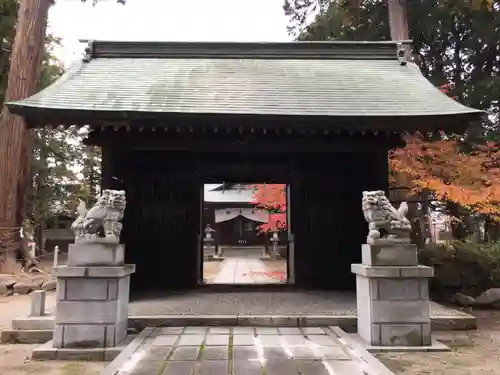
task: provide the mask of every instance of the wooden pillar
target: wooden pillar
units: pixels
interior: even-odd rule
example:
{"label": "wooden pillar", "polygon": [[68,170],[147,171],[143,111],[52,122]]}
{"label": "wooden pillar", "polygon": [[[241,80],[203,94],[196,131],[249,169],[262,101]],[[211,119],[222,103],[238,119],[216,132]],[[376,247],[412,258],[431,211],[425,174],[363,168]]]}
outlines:
{"label": "wooden pillar", "polygon": [[389,166],[388,151],[385,147],[381,147],[381,149],[377,151],[366,156],[366,163],[371,162],[371,166],[370,170],[372,175],[371,178],[367,178],[366,183],[367,184],[364,188],[364,190],[382,190],[386,192],[386,196],[388,194],[389,186]]}
{"label": "wooden pillar", "polygon": [[101,184],[102,190],[105,189],[110,188],[112,181],[112,152],[110,147],[102,147],[101,150],[102,159],[101,160]]}
{"label": "wooden pillar", "polygon": [[[291,214],[291,204],[292,206],[291,191],[290,184],[286,184],[286,194],[287,210],[286,215],[287,219],[287,253],[287,281],[291,284],[295,284],[295,245],[292,225]],[[267,247],[267,241],[266,243],[266,249]]]}
{"label": "wooden pillar", "polygon": [[115,190],[125,189],[122,173],[123,164],[124,160],[122,160],[123,153],[120,152],[115,148],[110,145],[104,145],[101,149],[102,158],[101,163],[101,185],[102,189],[117,189]]}

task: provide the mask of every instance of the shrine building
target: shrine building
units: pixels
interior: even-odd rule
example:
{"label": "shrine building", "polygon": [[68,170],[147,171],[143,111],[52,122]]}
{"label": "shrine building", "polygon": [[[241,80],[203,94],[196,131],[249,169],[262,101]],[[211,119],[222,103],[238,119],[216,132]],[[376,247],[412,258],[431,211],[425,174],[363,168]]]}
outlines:
{"label": "shrine building", "polygon": [[417,66],[402,55],[403,43],[389,42],[198,43],[190,42],[129,42],[96,41],[89,43],[84,57],[77,62],[55,83],[31,97],[6,104],[11,113],[23,116],[29,128],[63,125],[90,126],[87,143],[102,147],[102,187],[126,190],[127,206],[123,223],[122,241],[126,247],[126,261],[137,265],[132,280],[132,290],[196,288],[202,279],[203,215],[203,184],[215,181],[287,184],[289,283],[295,288],[347,290],[356,288],[350,265],[360,261],[362,244],[366,239],[367,227],[361,208],[362,190],[388,190],[388,150],[404,145],[401,136],[404,132],[442,130],[461,133],[473,122],[480,119],[482,112],[462,105],[444,94],[424,77]]}
{"label": "shrine building", "polygon": [[222,184],[204,184],[203,226],[205,229],[208,224],[214,231],[213,236],[216,244],[219,248],[221,255],[230,256],[235,256],[239,254],[243,256],[255,254],[262,254],[268,244],[269,234],[259,232],[259,225],[269,222],[269,212],[259,208],[253,203],[254,194],[251,184],[242,184],[224,183]]}

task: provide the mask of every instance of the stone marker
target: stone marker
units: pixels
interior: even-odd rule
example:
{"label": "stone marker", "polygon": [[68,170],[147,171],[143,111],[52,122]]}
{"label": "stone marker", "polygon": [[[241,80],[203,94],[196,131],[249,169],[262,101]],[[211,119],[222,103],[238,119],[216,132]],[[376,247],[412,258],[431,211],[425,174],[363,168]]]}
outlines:
{"label": "stone marker", "polygon": [[59,250],[59,246],[57,244],[54,248],[53,261],[53,268],[57,267],[58,263]]}
{"label": "stone marker", "polygon": [[391,205],[382,190],[372,192],[363,192],[362,204],[365,218],[369,224],[367,243],[362,245],[362,264],[353,264],[351,268],[357,279],[357,299],[358,335],[371,346],[431,346],[430,304],[428,292],[428,279],[433,276],[433,268],[418,265],[418,251],[416,246],[410,243],[411,224],[406,216],[408,206],[404,201],[398,210]]}
{"label": "stone marker", "polygon": [[30,316],[33,317],[39,317],[44,316],[45,312],[45,308],[46,292],[43,290],[36,290],[32,292],[31,297],[31,311]]}
{"label": "stone marker", "polygon": [[203,259],[204,261],[213,260],[216,255],[216,249],[215,240],[213,237],[213,233],[216,232],[208,223],[204,231],[205,235],[203,239]]}
{"label": "stone marker", "polygon": [[[54,273],[57,278],[55,325],[53,342],[54,348],[105,348],[118,346],[127,336],[130,275],[135,271],[134,265],[124,265],[124,246],[118,243],[122,227],[119,221],[122,219],[126,203],[124,191],[104,190],[96,205],[88,211],[82,201],[78,210],[79,216],[71,227],[75,232],[75,243],[69,247],[68,264],[54,268]],[[98,235],[103,232],[104,237]]]}
{"label": "stone marker", "polygon": [[42,290],[47,291],[55,290],[57,285],[57,281],[55,279],[51,279],[44,282],[41,287]]}

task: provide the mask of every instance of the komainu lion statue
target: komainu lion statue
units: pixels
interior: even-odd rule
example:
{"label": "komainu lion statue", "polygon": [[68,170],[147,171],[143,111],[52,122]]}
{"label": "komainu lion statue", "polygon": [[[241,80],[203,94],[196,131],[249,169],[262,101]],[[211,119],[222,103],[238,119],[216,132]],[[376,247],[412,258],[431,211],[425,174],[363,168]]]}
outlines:
{"label": "komainu lion statue", "polygon": [[118,239],[122,229],[121,223],[126,205],[125,191],[121,190],[103,190],[102,194],[98,199],[95,205],[88,210],[84,202],[81,199],[77,210],[78,214],[77,218],[73,223],[71,227],[75,234],[75,241],[87,238],[91,238],[104,237],[110,239]]}
{"label": "komainu lion statue", "polygon": [[406,202],[402,202],[398,210],[393,207],[385,195],[385,191],[364,191],[362,198],[362,207],[365,219],[368,223],[369,229],[367,240],[367,244],[374,244],[378,242],[395,243],[410,243],[411,222],[406,217],[408,210],[408,206]]}

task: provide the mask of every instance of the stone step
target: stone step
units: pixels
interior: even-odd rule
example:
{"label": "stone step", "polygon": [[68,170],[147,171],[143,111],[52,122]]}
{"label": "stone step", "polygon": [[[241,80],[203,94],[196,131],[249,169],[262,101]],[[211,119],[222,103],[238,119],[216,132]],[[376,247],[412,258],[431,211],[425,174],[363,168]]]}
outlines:
{"label": "stone step", "polygon": [[5,344],[37,344],[44,343],[52,339],[53,334],[52,330],[9,330],[5,331],[2,331],[0,335],[0,343]]}
{"label": "stone step", "polygon": [[49,315],[45,315],[47,316],[35,317],[17,318],[12,321],[12,330],[48,330],[52,331],[54,327],[54,317]]}
{"label": "stone step", "polygon": [[[326,326],[336,325],[347,331],[351,332],[356,329],[357,319],[355,316],[343,315],[294,315],[288,316],[266,315],[221,315],[217,316],[213,315],[149,315],[147,316],[129,316],[128,327],[133,328],[154,327],[196,325],[200,326],[247,325],[255,325],[263,327],[273,327],[277,325],[294,326],[313,326],[315,325]],[[431,316],[432,330],[452,331],[453,330],[473,330],[477,328],[475,317],[471,315],[464,315],[446,316]],[[54,325],[54,317],[48,315],[41,317],[33,317],[17,318],[12,321],[12,331],[23,331],[52,330]]]}

